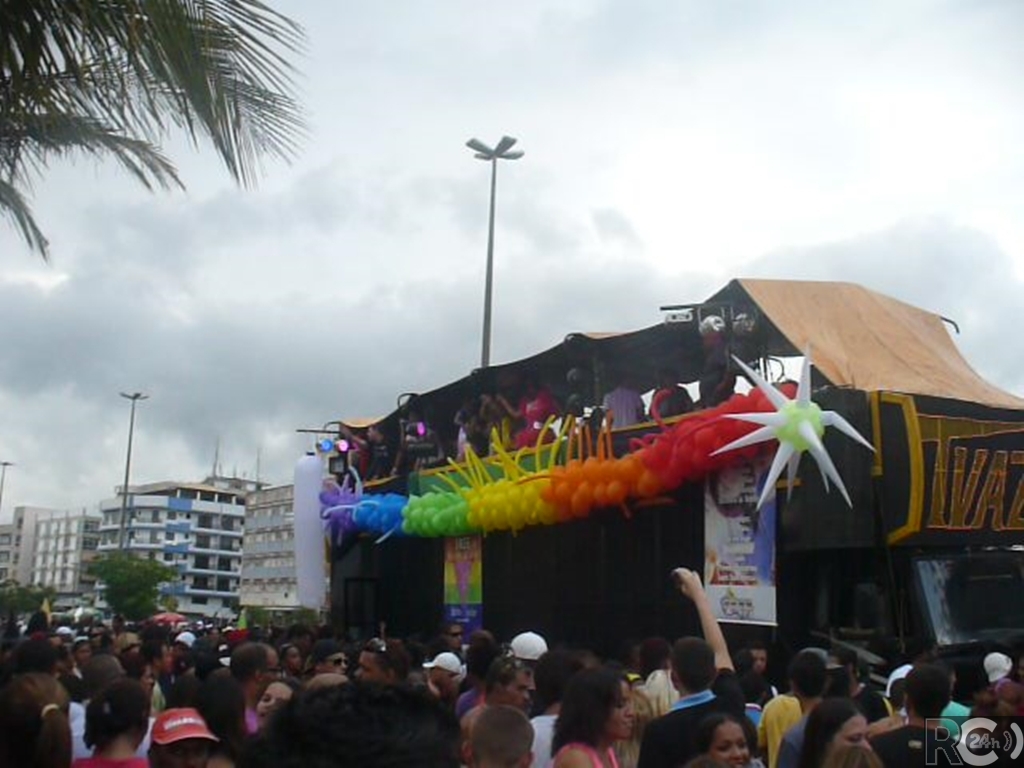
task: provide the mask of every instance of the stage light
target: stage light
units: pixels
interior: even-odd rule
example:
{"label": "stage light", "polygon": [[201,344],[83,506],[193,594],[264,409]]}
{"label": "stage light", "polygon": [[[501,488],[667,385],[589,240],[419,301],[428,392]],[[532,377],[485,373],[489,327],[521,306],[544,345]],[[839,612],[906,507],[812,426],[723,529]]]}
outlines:
{"label": "stage light", "polygon": [[334,441],[329,438],[324,438],[318,441],[317,446],[318,450],[322,453],[328,453],[333,452],[335,448]]}

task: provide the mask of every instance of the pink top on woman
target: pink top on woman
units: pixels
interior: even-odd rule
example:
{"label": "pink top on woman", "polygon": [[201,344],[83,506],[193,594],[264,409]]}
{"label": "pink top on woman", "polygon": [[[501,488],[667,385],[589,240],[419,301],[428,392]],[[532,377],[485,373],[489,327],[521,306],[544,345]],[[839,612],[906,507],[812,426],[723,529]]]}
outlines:
{"label": "pink top on woman", "polygon": [[[555,761],[567,750],[574,749],[584,752],[589,755],[594,768],[604,768],[599,752],[593,747],[587,744],[580,742],[573,742],[563,746],[555,756]],[[606,754],[611,768],[620,768],[613,750],[609,748]]]}

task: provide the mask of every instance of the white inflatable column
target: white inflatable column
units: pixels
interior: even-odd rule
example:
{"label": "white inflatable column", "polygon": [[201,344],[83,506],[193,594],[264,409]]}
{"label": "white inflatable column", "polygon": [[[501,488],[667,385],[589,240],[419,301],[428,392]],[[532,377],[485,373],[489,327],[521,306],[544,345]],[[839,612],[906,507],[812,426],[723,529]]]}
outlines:
{"label": "white inflatable column", "polygon": [[294,539],[298,602],[301,606],[319,611],[325,603],[325,532],[321,521],[319,495],[322,488],[324,468],[322,459],[313,453],[308,453],[297,462],[294,473]]}

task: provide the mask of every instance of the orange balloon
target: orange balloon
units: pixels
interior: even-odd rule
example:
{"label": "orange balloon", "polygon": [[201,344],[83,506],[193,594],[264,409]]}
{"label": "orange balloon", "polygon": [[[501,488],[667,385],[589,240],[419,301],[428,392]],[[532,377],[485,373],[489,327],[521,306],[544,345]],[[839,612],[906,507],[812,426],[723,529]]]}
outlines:
{"label": "orange balloon", "polygon": [[565,480],[551,484],[554,489],[554,497],[556,505],[567,507],[570,505],[573,495],[573,485]]}
{"label": "orange balloon", "polygon": [[662,490],[660,481],[658,479],[657,475],[649,471],[645,471],[638,480],[636,486],[636,492],[639,497],[644,498],[650,498],[658,495]]}
{"label": "orange balloon", "polygon": [[608,486],[602,482],[594,484],[593,495],[595,508],[602,508],[609,505],[609,499],[607,489]]}
{"label": "orange balloon", "polygon": [[567,507],[558,507],[555,511],[555,515],[558,522],[562,523],[570,521],[572,518],[572,513],[571,508]]}
{"label": "orange balloon", "polygon": [[586,517],[592,509],[594,500],[592,487],[589,483],[583,482],[578,487],[572,497],[571,508],[573,516],[578,517]]}
{"label": "orange balloon", "polygon": [[628,489],[626,485],[619,480],[613,480],[608,484],[606,492],[609,504],[614,505],[622,504],[628,496]]}

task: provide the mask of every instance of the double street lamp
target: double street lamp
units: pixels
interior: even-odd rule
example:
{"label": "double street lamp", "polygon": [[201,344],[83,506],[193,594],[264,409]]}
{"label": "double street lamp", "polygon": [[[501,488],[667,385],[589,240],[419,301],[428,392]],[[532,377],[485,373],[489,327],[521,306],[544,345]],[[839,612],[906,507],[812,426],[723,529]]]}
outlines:
{"label": "double street lamp", "polygon": [[521,151],[510,151],[517,141],[514,137],[504,136],[493,149],[474,137],[465,144],[475,152],[475,158],[491,163],[490,205],[485,286],[483,332],[481,366],[485,368],[490,364],[491,331],[492,319],[493,255],[495,214],[496,172],[498,160],[517,160],[525,154]]}
{"label": "double street lamp", "polygon": [[119,548],[124,549],[124,536],[126,524],[128,491],[129,483],[136,404],[141,400],[149,399],[147,395],[137,392],[129,394],[121,391],[120,396],[131,401],[131,405],[124,479],[122,489],[121,510],[118,543]]}

